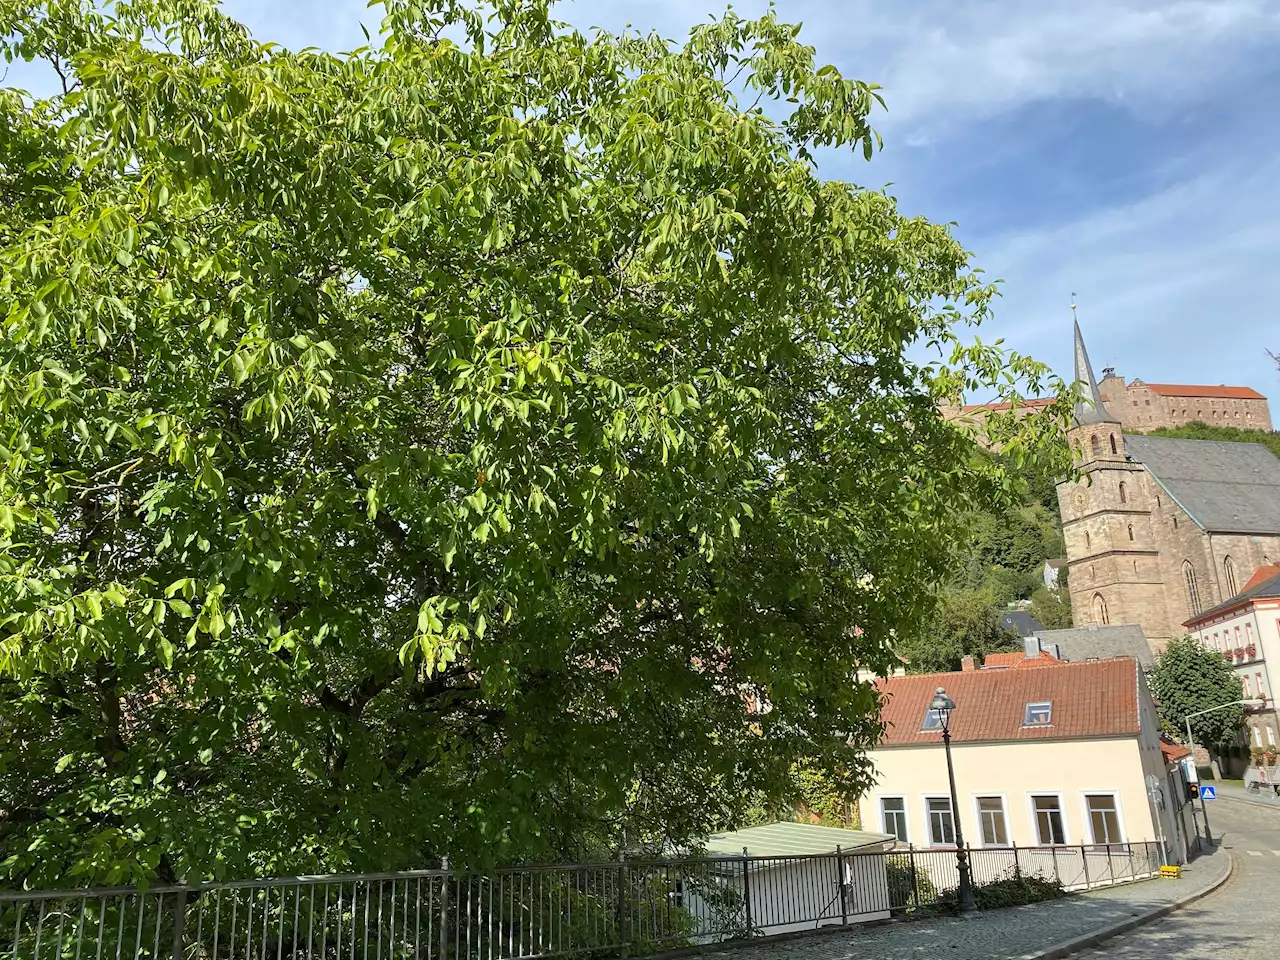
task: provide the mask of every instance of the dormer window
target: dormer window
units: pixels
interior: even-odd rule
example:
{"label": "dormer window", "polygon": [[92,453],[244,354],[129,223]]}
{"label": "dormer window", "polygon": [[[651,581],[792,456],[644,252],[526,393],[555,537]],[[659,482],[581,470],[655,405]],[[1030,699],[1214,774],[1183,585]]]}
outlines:
{"label": "dormer window", "polygon": [[1052,701],[1047,701],[1026,703],[1024,718],[1024,726],[1047,726],[1052,724]]}
{"label": "dormer window", "polygon": [[924,718],[922,729],[924,731],[930,731],[941,730],[942,726],[942,718],[941,711],[927,708]]}

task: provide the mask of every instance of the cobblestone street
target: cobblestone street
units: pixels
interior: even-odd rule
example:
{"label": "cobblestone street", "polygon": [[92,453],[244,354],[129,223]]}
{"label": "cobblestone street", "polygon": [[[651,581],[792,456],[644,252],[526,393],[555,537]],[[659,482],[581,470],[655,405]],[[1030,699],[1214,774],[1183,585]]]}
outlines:
{"label": "cobblestone street", "polygon": [[[1276,956],[1280,942],[1276,922],[1280,912],[1280,806],[1268,801],[1247,804],[1226,800],[1211,808],[1210,816],[1215,835],[1223,834],[1222,851],[1236,858],[1237,873],[1221,890],[1167,917],[1116,938],[1095,949],[1078,955],[1083,958],[1119,958],[1123,960],[1201,960],[1259,960]],[[1266,809],[1270,802],[1277,809]]]}
{"label": "cobblestone street", "polygon": [[[1078,895],[1056,902],[982,913],[970,919],[948,918],[897,923],[837,933],[818,935],[705,954],[716,960],[935,960],[985,960],[1021,957],[1156,908],[1209,884],[1224,871],[1229,853],[1221,849],[1213,855],[1199,858],[1179,881],[1154,880]],[[1215,831],[1234,830],[1250,816],[1230,815],[1223,802],[1216,811]],[[1197,903],[1174,916],[1193,911],[1200,915],[1213,910],[1214,894],[1204,900],[1202,911]],[[1280,882],[1280,857],[1267,852],[1274,869],[1272,883]],[[1280,827],[1280,815],[1256,807],[1262,817],[1276,817]],[[1259,954],[1214,954],[1224,958],[1263,956]],[[1207,956],[1201,953],[1169,954],[1178,957]],[[1280,850],[1280,834],[1270,844]],[[1146,958],[1146,952],[1123,955]],[[1090,956],[1120,955],[1100,952]]]}

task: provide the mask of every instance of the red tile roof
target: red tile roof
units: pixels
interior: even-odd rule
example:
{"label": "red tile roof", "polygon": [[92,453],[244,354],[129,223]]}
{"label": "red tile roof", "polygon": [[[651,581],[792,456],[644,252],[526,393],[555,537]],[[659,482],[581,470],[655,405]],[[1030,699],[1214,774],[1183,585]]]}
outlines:
{"label": "red tile roof", "polygon": [[1006,653],[995,653],[986,655],[982,669],[1021,669],[1051,666],[1059,666],[1065,663],[1046,651],[1041,651],[1033,657],[1029,657],[1021,651]]}
{"label": "red tile roof", "polygon": [[1165,396],[1242,399],[1267,399],[1264,395],[1249,387],[1169,384],[1146,383],[1146,386],[1154,393]]}
{"label": "red tile roof", "polygon": [[[1137,699],[1137,661],[1129,657],[1060,664],[1053,670],[987,670],[894,677],[878,683],[882,696],[882,718],[887,726],[882,744],[890,746],[941,742],[941,732],[921,730],[928,705],[938,687],[943,687],[957,705],[949,724],[955,741],[1006,741],[1138,735],[1140,728]],[[1045,700],[1053,702],[1052,725],[1023,727],[1026,704]]]}
{"label": "red tile roof", "polygon": [[[988,410],[995,411],[1011,409],[1012,403],[985,403],[983,404],[968,404],[963,407],[964,412],[970,412],[978,410]],[[1033,398],[1024,400],[1018,404],[1019,408],[1035,408],[1044,407],[1054,402],[1053,398]]]}
{"label": "red tile roof", "polygon": [[1192,751],[1184,745],[1170,743],[1161,739],[1160,746],[1164,759],[1166,763],[1174,763],[1183,758],[1191,755]]}
{"label": "red tile roof", "polygon": [[1241,590],[1246,591],[1270,578],[1280,575],[1280,565],[1272,565],[1260,566]]}

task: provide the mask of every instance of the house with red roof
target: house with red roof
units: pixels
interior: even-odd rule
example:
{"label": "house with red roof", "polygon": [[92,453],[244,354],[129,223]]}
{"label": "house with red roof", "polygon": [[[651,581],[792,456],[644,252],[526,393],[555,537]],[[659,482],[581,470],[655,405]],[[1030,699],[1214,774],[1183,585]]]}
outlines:
{"label": "house with red roof", "polygon": [[[947,848],[955,845],[958,825],[967,846],[1035,848],[1052,857],[1056,848],[1075,847],[1077,860],[1127,844],[1162,843],[1170,862],[1182,862],[1194,833],[1185,808],[1186,786],[1180,765],[1166,757],[1160,736],[1158,717],[1139,662],[1130,656],[1068,663],[1041,649],[1032,653],[992,654],[980,666],[967,659],[961,672],[898,676],[878,682],[885,730],[880,744],[868,752],[876,771],[877,785],[862,797],[862,824],[918,848]],[[948,718],[960,823],[952,809],[943,739],[943,719],[929,705],[940,687],[956,705]]]}
{"label": "house with red roof", "polygon": [[1250,745],[1260,748],[1280,746],[1280,716],[1274,695],[1280,683],[1280,565],[1270,564],[1259,568],[1237,594],[1187,620],[1184,624],[1192,636],[1208,649],[1218,652],[1233,668],[1240,681],[1243,698],[1261,701],[1262,705],[1247,712],[1246,720]]}

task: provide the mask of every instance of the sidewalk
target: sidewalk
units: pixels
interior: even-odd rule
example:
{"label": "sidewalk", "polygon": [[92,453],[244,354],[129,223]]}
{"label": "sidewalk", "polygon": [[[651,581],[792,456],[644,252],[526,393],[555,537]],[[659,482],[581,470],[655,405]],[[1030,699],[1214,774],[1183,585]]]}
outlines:
{"label": "sidewalk", "polygon": [[1224,879],[1230,869],[1230,853],[1217,849],[1187,865],[1180,880],[1152,880],[1070,896],[1058,901],[980,913],[964,919],[957,917],[898,922],[774,941],[761,939],[749,946],[713,951],[702,956],[718,960],[866,960],[869,956],[882,960],[1010,960],[1040,956],[1067,941],[1088,937],[1107,928],[1205,891]]}
{"label": "sidewalk", "polygon": [[[1280,809],[1280,797],[1276,796],[1274,790],[1269,788],[1250,791],[1241,786],[1217,781],[1204,781],[1205,785],[1214,786],[1219,798],[1252,803]],[[1208,801],[1210,807],[1214,801]]]}

